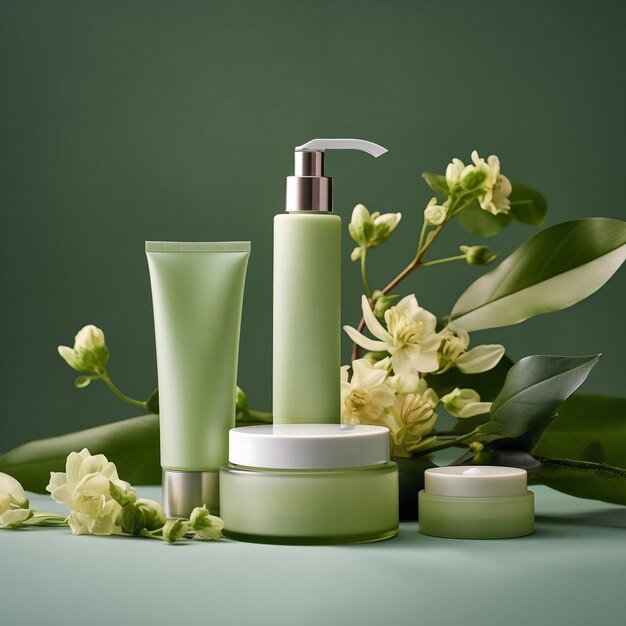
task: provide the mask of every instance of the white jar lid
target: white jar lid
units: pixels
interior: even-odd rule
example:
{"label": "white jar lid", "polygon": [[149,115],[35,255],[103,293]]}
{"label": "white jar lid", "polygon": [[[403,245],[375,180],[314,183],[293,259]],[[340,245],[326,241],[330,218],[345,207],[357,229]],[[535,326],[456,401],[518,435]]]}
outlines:
{"label": "white jar lid", "polygon": [[493,466],[455,466],[451,467],[432,468],[425,471],[425,492],[430,495],[468,497],[491,497],[524,495],[527,490],[527,472],[523,469]]}
{"label": "white jar lid", "polygon": [[386,427],[364,425],[318,424],[281,424],[273,425],[247,426],[231,429],[229,433],[229,461],[233,464],[252,467],[279,469],[318,469],[327,468],[358,467],[381,464],[389,462],[389,431]]}

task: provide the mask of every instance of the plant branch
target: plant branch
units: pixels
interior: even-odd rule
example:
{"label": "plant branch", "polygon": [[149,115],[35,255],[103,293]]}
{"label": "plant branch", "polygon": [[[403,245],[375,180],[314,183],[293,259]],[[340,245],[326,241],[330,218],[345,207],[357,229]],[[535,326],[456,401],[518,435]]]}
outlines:
{"label": "plant branch", "polygon": [[[391,281],[382,289],[382,294],[387,294],[399,284],[403,280],[414,271],[425,264],[422,264],[422,259],[424,255],[444,228],[445,222],[437,227],[425,241],[423,241],[427,228],[427,223],[424,222],[417,251],[415,256],[411,262]],[[359,359],[359,346],[354,342],[352,353],[352,360]],[[362,317],[356,329],[361,333],[366,325]],[[370,299],[370,306],[372,304]]]}

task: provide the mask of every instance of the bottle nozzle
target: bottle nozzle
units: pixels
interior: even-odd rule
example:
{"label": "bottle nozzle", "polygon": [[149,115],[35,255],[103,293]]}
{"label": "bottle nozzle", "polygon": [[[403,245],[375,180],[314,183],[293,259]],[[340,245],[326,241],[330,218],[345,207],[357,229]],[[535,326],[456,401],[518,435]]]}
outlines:
{"label": "bottle nozzle", "polygon": [[295,148],[295,175],[287,178],[286,208],[287,212],[307,210],[319,212],[332,212],[332,179],[324,176],[324,152],[329,149],[346,149],[363,151],[377,158],[387,152],[387,149],[375,143],[366,140],[342,138],[327,138],[312,140]]}
{"label": "bottle nozzle", "polygon": [[357,150],[368,153],[376,158],[382,155],[389,150],[375,143],[366,140],[342,138],[329,138],[327,139],[314,139],[294,149],[298,152],[307,151],[316,151],[323,152],[328,149],[346,149]]}

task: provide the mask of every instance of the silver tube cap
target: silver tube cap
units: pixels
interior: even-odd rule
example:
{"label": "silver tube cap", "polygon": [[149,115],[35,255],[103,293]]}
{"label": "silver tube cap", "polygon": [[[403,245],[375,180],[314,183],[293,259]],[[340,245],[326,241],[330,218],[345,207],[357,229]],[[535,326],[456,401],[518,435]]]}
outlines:
{"label": "silver tube cap", "polygon": [[163,504],[166,516],[170,518],[189,518],[193,508],[205,505],[213,515],[219,515],[219,470],[209,471],[189,471],[163,470],[162,478]]}

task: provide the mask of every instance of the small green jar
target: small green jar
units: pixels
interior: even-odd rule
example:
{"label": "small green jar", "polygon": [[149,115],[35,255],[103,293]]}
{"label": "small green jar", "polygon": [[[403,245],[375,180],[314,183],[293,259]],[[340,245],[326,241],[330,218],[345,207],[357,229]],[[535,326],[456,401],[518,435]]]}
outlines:
{"label": "small green jar", "polygon": [[419,492],[419,529],[422,534],[440,537],[463,539],[486,539],[509,538],[527,535],[534,531],[534,494],[527,490],[527,474],[525,470],[515,468],[483,466],[470,467],[464,466],[454,466],[428,469],[425,473],[425,489]]}
{"label": "small green jar", "polygon": [[388,429],[374,426],[347,426],[331,424],[288,424],[237,428],[230,431],[230,462],[220,469],[220,514],[225,524],[224,535],[232,539],[264,543],[307,544],[338,544],[376,541],[393,537],[398,531],[398,466],[389,460]]}

